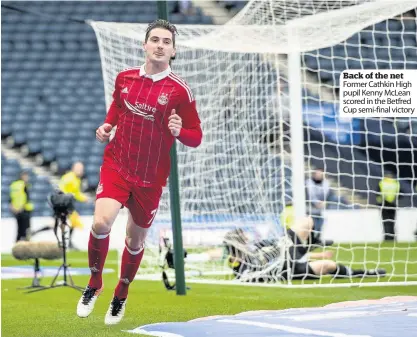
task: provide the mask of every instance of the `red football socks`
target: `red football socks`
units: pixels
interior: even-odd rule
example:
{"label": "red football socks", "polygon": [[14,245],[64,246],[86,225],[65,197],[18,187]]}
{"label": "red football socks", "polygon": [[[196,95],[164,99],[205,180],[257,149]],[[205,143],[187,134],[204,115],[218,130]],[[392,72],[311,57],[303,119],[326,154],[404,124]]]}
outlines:
{"label": "red football socks", "polygon": [[114,296],[116,296],[120,299],[123,299],[127,297],[129,285],[133,281],[136,274],[138,270],[144,253],[144,249],[140,249],[135,251],[130,250],[129,248],[125,247],[122,257],[121,270],[120,278],[115,290]]}
{"label": "red football socks", "polygon": [[101,235],[95,234],[92,229],[90,236],[88,246],[88,253],[89,265],[91,272],[91,278],[90,276],[89,286],[93,288],[100,289],[102,286],[102,274],[109,247],[109,233]]}

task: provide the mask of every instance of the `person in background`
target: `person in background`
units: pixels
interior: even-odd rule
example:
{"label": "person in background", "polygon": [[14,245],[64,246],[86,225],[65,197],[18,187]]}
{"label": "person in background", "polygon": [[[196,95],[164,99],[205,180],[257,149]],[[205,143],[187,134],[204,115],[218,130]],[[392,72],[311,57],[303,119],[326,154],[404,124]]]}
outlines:
{"label": "person in background", "polygon": [[193,15],[195,14],[195,10],[192,5],[192,1],[188,0],[178,0],[180,1],[175,1],[174,7],[171,13],[173,14],[177,14],[180,13],[186,15]]}
{"label": "person in background", "polygon": [[326,202],[330,194],[330,187],[329,182],[325,179],[324,170],[321,168],[317,168],[314,172],[311,178],[306,181],[307,192],[308,198],[308,211],[309,215],[313,218],[314,223],[313,232],[316,240],[320,240],[321,238],[322,227],[324,222],[323,211],[326,206]]}
{"label": "person in background", "polygon": [[387,173],[380,181],[378,185],[379,189],[379,194],[377,197],[377,202],[380,206],[381,213],[382,225],[384,232],[384,241],[391,241],[395,240],[395,232],[396,212],[398,201],[399,194],[400,190],[400,183],[394,177],[392,173]]}
{"label": "person in background", "polygon": [[295,217],[294,212],[294,208],[292,202],[287,202],[280,216],[281,223],[282,225],[285,229],[289,229],[294,223]]}
{"label": "person in background", "polygon": [[[286,231],[295,226],[296,220],[294,207],[291,201],[288,201],[280,216],[280,220],[282,225]],[[322,241],[319,236],[314,236],[310,235],[308,239],[308,245],[309,245],[313,248],[311,249],[317,248],[321,246],[331,246],[335,243],[334,242],[333,240],[328,240]]]}
{"label": "person in background", "polygon": [[10,193],[9,202],[11,212],[13,213],[16,219],[17,223],[17,235],[16,242],[23,240],[29,240],[31,214],[34,209],[34,205],[30,201],[29,191],[30,187],[29,180],[30,178],[28,172],[22,171],[20,174],[19,178],[11,183],[9,189]]}
{"label": "person in background", "polygon": [[[72,166],[71,170],[62,176],[59,185],[59,189],[64,193],[73,194],[76,200],[83,203],[88,202],[88,197],[81,192],[81,179],[84,174],[84,166],[82,162],[75,162]],[[75,228],[81,229],[85,228],[77,211],[73,211],[69,216],[70,227],[69,244],[69,248],[74,248],[72,240],[73,232]]]}

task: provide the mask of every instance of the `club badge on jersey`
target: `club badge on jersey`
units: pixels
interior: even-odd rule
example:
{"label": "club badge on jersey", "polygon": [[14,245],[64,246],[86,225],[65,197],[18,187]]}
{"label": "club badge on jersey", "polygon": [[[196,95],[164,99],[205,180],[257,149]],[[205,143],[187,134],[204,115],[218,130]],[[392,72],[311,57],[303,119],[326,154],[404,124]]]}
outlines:
{"label": "club badge on jersey", "polygon": [[162,93],[158,98],[158,103],[161,105],[166,105],[168,102],[168,95],[166,93]]}

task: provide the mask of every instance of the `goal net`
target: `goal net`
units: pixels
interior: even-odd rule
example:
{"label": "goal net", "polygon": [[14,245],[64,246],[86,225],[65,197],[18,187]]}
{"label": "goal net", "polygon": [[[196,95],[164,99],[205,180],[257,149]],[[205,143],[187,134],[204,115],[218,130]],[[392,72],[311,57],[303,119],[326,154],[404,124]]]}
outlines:
{"label": "goal net", "polygon": [[[177,142],[183,241],[187,254],[185,261],[187,282],[212,282],[304,286],[326,286],[408,284],[417,281],[417,245],[411,241],[417,218],[411,189],[401,189],[404,205],[397,213],[398,240],[384,243],[380,212],[376,204],[378,182],[381,178],[386,164],[408,166],[409,176],[400,179],[403,185],[410,187],[416,170],[411,160],[393,160],[382,155],[385,149],[383,142],[369,144],[374,153],[367,152],[366,143],[386,137],[398,146],[416,130],[412,118],[388,119],[347,120],[338,117],[339,76],[344,69],[417,69],[417,57],[415,19],[409,11],[417,7],[417,1],[324,1],[266,0],[248,2],[247,6],[224,26],[191,25],[176,25],[179,33],[176,39],[177,56],[172,66],[173,70],[188,82],[196,97],[204,134],[203,143],[197,148],[188,148]],[[305,193],[305,182],[319,165],[323,169],[333,192],[325,205],[322,239],[333,240],[331,259],[354,269],[385,269],[388,274],[372,278],[348,276],[340,280],[328,275],[312,281],[303,275],[296,280],[291,250],[295,242],[288,237],[282,217],[285,204],[294,203],[296,217],[311,212],[309,195]],[[90,22],[97,36],[101,56],[107,108],[111,103],[115,79],[118,71],[144,63],[142,45],[147,25],[134,23]],[[164,239],[172,240],[169,192],[166,188],[147,241],[147,250],[137,278],[161,279],[161,266],[166,266]],[[119,242],[123,245],[124,219],[122,214],[113,228],[112,236],[121,236]],[[407,149],[411,154],[416,143],[409,140]],[[323,252],[325,248],[318,246],[313,252]],[[385,124],[392,126],[392,134],[385,128]],[[306,255],[297,262],[306,262]]]}

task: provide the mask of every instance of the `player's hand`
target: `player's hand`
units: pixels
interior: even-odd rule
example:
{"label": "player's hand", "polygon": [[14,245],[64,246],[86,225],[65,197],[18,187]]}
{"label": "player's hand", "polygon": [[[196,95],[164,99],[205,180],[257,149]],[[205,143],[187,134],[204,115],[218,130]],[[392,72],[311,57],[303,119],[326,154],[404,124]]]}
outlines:
{"label": "player's hand", "polygon": [[176,110],[174,109],[172,109],[171,114],[168,118],[168,127],[170,130],[172,135],[175,137],[179,136],[182,126],[182,120],[180,116],[176,114]]}
{"label": "player's hand", "polygon": [[102,143],[103,143],[108,141],[110,137],[110,133],[112,129],[113,128],[111,124],[105,123],[99,127],[96,131],[96,139]]}

